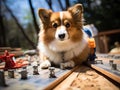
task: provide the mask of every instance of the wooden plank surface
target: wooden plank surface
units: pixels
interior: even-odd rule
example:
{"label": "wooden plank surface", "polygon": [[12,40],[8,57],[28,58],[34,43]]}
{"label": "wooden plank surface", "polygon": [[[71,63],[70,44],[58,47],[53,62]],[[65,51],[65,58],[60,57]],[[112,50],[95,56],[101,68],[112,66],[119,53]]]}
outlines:
{"label": "wooden plank surface", "polygon": [[45,90],[51,90],[64,80],[66,78],[74,71],[79,67],[77,66],[71,70],[67,72],[63,75],[50,84],[43,89]]}
{"label": "wooden plank surface", "polygon": [[96,70],[100,72],[105,75],[114,80],[120,84],[120,75],[116,75],[114,72],[113,74],[111,69],[111,72],[109,69],[109,71],[104,69],[101,67],[99,67],[93,64],[90,64],[90,68],[91,67]]}
{"label": "wooden plank surface", "polygon": [[99,32],[97,36],[107,35],[116,34],[120,33],[120,29],[117,29],[108,31]]}
{"label": "wooden plank surface", "polygon": [[[101,74],[90,68],[85,66],[81,66],[76,70],[58,85],[53,89],[51,90],[120,90],[120,88],[115,85],[110,81],[103,76]],[[50,90],[52,89],[47,89]]]}
{"label": "wooden plank surface", "polygon": [[72,75],[70,75],[63,81],[57,86],[52,90],[60,90],[58,89],[62,90],[65,90],[67,86],[68,88],[72,83],[73,81],[77,76],[78,75],[81,68],[80,67],[78,68],[74,71],[70,74]]}
{"label": "wooden plank surface", "polygon": [[11,54],[15,54],[15,56],[22,56],[24,53],[21,48],[17,48],[5,47],[0,47],[0,55],[4,55],[5,50],[9,50],[7,51]]}

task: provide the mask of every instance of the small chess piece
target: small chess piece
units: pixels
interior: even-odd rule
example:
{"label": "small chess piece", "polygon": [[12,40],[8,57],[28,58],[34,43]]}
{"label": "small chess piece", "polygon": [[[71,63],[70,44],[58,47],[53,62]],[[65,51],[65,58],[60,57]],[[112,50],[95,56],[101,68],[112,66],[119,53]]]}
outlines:
{"label": "small chess piece", "polygon": [[95,63],[98,64],[103,64],[102,60],[96,60]]}
{"label": "small chess piece", "polygon": [[9,69],[8,71],[8,75],[10,78],[14,78],[14,70],[13,69]]}
{"label": "small chess piece", "polygon": [[109,65],[112,66],[113,62],[113,60],[109,60]]}
{"label": "small chess piece", "polygon": [[33,66],[33,75],[39,75],[38,68],[38,66]]}
{"label": "small chess piece", "polygon": [[0,86],[7,86],[5,80],[4,71],[2,70],[0,70]]}
{"label": "small chess piece", "polygon": [[112,64],[111,69],[113,70],[117,70],[117,64]]}
{"label": "small chess piece", "polygon": [[56,78],[54,70],[56,69],[53,67],[49,67],[50,72],[49,76],[50,74],[49,78]]}
{"label": "small chess piece", "polygon": [[37,62],[37,66],[40,66],[40,62],[38,60]]}
{"label": "small chess piece", "polygon": [[21,76],[21,79],[25,80],[26,78],[27,80],[27,72],[26,67],[23,67],[22,71],[20,72]]}
{"label": "small chess piece", "polygon": [[60,67],[63,71],[65,68],[65,67],[64,63],[60,63]]}

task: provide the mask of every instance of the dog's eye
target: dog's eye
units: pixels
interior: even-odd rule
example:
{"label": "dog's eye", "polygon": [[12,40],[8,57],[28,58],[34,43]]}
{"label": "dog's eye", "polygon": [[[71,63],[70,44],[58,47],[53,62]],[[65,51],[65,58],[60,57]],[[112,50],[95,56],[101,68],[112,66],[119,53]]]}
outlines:
{"label": "dog's eye", "polygon": [[57,23],[53,23],[52,25],[55,29],[56,27],[57,29],[58,25]]}
{"label": "dog's eye", "polygon": [[68,28],[70,27],[70,23],[67,22],[65,25],[67,29]]}

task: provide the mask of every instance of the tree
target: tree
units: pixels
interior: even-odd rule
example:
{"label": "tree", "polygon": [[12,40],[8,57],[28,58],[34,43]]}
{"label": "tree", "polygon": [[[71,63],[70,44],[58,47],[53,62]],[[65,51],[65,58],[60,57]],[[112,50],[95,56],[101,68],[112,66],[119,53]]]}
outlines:
{"label": "tree", "polygon": [[120,24],[119,26],[120,20],[120,16],[119,18],[120,12],[120,1],[118,0],[108,0],[110,1],[106,0],[87,0],[86,2],[81,0],[77,0],[80,2],[78,3],[82,3],[84,7],[84,16],[87,23],[87,24],[91,24],[91,23],[95,24],[95,25],[98,29],[100,31],[115,29],[120,28]]}
{"label": "tree", "polygon": [[39,29],[36,19],[34,11],[32,4],[32,1],[31,0],[27,0],[29,1],[29,5],[31,10],[32,15],[35,28],[37,35],[39,33]]}
{"label": "tree", "polygon": [[[3,17],[1,9],[0,10],[0,46],[3,46],[1,47],[6,46],[6,30],[3,20],[4,15]],[[2,2],[0,0],[0,8],[1,8],[2,8]]]}
{"label": "tree", "polygon": [[3,21],[3,17],[0,13],[0,21],[1,19],[0,24],[0,46],[6,46],[6,31]]}
{"label": "tree", "polygon": [[50,0],[46,0],[47,3],[50,9],[53,10],[52,7],[52,1]]}
{"label": "tree", "polygon": [[3,1],[4,4],[6,8],[9,12],[13,18],[20,29],[23,34],[25,38],[33,48],[36,48],[35,44],[31,41],[24,31],[24,29],[20,24],[17,19],[14,15],[10,8],[8,7],[5,1]]}

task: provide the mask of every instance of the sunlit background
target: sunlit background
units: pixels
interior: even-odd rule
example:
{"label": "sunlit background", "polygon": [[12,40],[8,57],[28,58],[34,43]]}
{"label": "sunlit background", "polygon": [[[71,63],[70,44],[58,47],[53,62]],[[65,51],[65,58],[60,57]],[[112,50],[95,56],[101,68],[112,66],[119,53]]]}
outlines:
{"label": "sunlit background", "polygon": [[[42,8],[51,9],[55,12],[65,10],[71,6],[72,6],[75,4],[79,3],[83,4],[84,10],[85,25],[93,24],[96,28],[98,30],[98,34],[101,33],[100,35],[96,36],[96,41],[98,48],[96,49],[100,52],[104,52],[104,50],[106,49],[105,53],[106,52],[108,52],[114,47],[114,43],[117,41],[120,42],[120,0],[0,0],[0,47],[19,47],[23,49],[32,49],[36,48],[37,44],[37,40],[39,31],[39,19],[37,13],[38,8]],[[100,42],[100,39],[105,40],[107,40],[105,41],[103,41],[103,45],[102,46],[102,42]],[[104,35],[104,31],[109,33]],[[110,31],[114,32],[110,34],[109,30]],[[105,42],[107,41],[107,42],[104,46],[104,42]]]}

